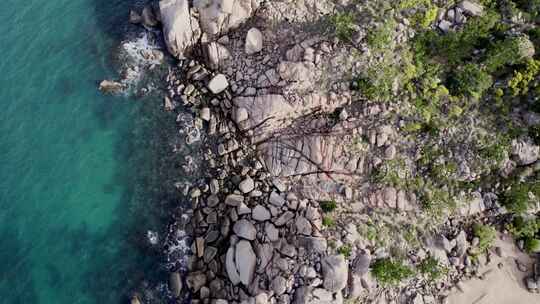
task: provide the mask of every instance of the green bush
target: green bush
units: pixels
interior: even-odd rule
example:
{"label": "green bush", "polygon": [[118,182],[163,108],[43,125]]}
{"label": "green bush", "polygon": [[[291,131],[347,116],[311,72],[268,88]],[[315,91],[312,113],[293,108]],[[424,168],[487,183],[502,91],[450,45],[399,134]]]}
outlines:
{"label": "green bush", "polygon": [[540,73],[540,60],[528,59],[523,69],[519,70],[515,70],[512,78],[508,82],[508,86],[510,91],[513,96],[524,95],[529,92],[529,86],[530,82],[534,80],[536,76]]}
{"label": "green bush", "polygon": [[369,31],[366,38],[368,44],[373,50],[377,51],[388,47],[392,43],[396,26],[396,21],[393,19],[388,19],[385,23],[378,27]]}
{"label": "green bush", "polygon": [[504,40],[496,42],[492,48],[490,48],[486,54],[484,64],[489,72],[493,72],[505,65],[512,65],[520,63],[525,59],[532,57],[534,54],[534,46],[525,36],[518,36],[516,37],[509,37]]}
{"label": "green bush", "polygon": [[379,282],[384,285],[395,285],[408,278],[412,276],[414,272],[410,267],[404,264],[400,261],[395,261],[389,258],[382,259],[376,260],[372,267],[372,273]]}
{"label": "green bush", "polygon": [[511,224],[507,227],[514,237],[518,239],[527,238],[534,238],[540,231],[540,219],[536,218],[531,218],[527,219],[521,216],[516,216],[513,220]]}
{"label": "green bush", "polygon": [[527,238],[529,239],[525,239],[524,248],[526,252],[531,253],[540,253],[540,241],[539,239]]}
{"label": "green bush", "polygon": [[334,227],[336,223],[335,222],[335,221],[332,217],[328,216],[324,216],[322,222],[323,226],[330,227]]}
{"label": "green bush", "polygon": [[529,206],[529,186],[526,184],[517,184],[511,186],[508,190],[504,192],[502,202],[505,207],[511,212],[516,214],[520,214],[524,213],[528,210]]}
{"label": "green bush", "polygon": [[490,248],[493,244],[496,238],[496,231],[494,227],[488,225],[476,224],[473,227],[473,232],[475,236],[479,238],[479,242],[478,249],[481,253],[482,252]]}
{"label": "green bush", "polygon": [[355,18],[353,14],[349,12],[345,13],[339,13],[332,16],[330,20],[334,28],[335,35],[342,40],[347,41],[351,39],[354,32]]}
{"label": "green bush", "polygon": [[493,84],[493,80],[491,76],[477,65],[475,64],[468,64],[463,67],[458,69],[455,73],[450,79],[450,88],[454,95],[458,95],[467,96],[477,99],[481,98],[486,90],[490,88]]}
{"label": "green bush", "polygon": [[444,269],[440,264],[436,258],[430,256],[430,257],[427,258],[421,261],[421,262],[418,266],[418,270],[423,274],[427,276],[429,279],[433,281],[438,279],[445,273]]}
{"label": "green bush", "polygon": [[352,250],[351,246],[349,245],[343,245],[336,251],[341,254],[347,258],[350,257]]}
{"label": "green bush", "polygon": [[333,211],[337,208],[337,204],[336,201],[332,200],[328,201],[322,201],[320,204],[320,206],[323,212],[328,213]]}

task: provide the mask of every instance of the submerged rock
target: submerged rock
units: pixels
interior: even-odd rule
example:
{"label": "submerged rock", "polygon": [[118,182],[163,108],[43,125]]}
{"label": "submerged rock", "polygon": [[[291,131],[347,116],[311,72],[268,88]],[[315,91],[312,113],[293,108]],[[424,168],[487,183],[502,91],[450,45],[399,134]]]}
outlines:
{"label": "submerged rock", "polygon": [[99,90],[105,93],[110,93],[115,94],[113,93],[118,93],[125,89],[125,87],[122,83],[114,81],[108,80],[103,80],[99,85]]}

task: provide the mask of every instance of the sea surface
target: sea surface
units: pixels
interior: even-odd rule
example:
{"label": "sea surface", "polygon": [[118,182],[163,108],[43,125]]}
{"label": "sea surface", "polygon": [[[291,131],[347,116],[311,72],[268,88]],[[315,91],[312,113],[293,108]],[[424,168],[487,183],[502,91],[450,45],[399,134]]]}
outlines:
{"label": "sea surface", "polygon": [[175,174],[165,143],[174,127],[164,123],[170,118],[159,109],[157,97],[105,96],[96,89],[101,79],[118,77],[114,62],[116,50],[130,28],[126,21],[132,1],[110,0],[4,0],[0,12],[0,148],[0,303],[7,304],[98,304],[125,303],[130,292],[140,285],[143,278],[149,283],[160,279],[159,251],[149,246],[146,237],[146,230],[163,231],[171,201],[163,181]]}

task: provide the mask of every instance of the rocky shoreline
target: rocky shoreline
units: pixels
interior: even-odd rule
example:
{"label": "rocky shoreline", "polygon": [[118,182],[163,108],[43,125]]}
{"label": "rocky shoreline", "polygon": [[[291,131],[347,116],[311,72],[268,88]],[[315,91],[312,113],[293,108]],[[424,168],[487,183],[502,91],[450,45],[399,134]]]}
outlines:
{"label": "rocky shoreline", "polygon": [[[191,237],[191,254],[178,264],[178,252],[169,257],[169,296],[177,302],[224,304],[309,303],[448,303],[450,294],[466,290],[461,280],[490,277],[483,269],[494,261],[508,256],[506,247],[483,248],[482,225],[503,225],[508,212],[495,192],[497,186],[452,193],[459,203],[453,212],[435,216],[422,210],[421,192],[399,185],[395,180],[403,177],[390,176],[392,166],[414,167],[420,145],[431,145],[426,137],[413,140],[405,134],[408,121],[403,114],[411,107],[407,100],[386,102],[369,100],[351,84],[352,77],[381,60],[369,44],[369,32],[377,24],[366,17],[366,23],[348,28],[351,38],[348,44],[328,33],[327,17],[343,9],[374,10],[370,3],[353,4],[348,1],[275,1],[241,0],[208,1],[162,0],[157,5],[145,7],[141,14],[131,11],[130,21],[149,27],[162,27],[169,53],[179,60],[166,77],[167,91],[163,107],[167,111],[190,108],[195,117],[193,124],[205,132],[199,152],[206,164],[199,175],[207,177],[188,187],[178,185],[193,207],[177,227],[173,225],[168,240],[169,244],[179,244],[179,226]],[[443,32],[459,29],[470,18],[482,15],[483,6],[471,1],[461,1],[446,10],[433,25]],[[503,167],[530,166],[538,161],[540,149],[526,138],[515,141]],[[453,177],[461,182],[474,181],[485,173],[473,166],[480,161],[463,149],[455,149],[456,158],[460,160]],[[512,261],[523,274],[522,287],[538,293],[540,281],[539,261],[521,256]],[[399,16],[391,44],[395,47],[405,43],[415,35],[406,16]],[[394,284],[394,277],[384,280],[389,269],[396,270],[392,275],[409,279]],[[401,256],[406,266],[397,267],[392,256]],[[509,241],[509,234],[497,234],[496,239]],[[399,78],[389,88],[397,95]],[[135,296],[131,303],[143,303],[145,299]],[[448,128],[449,138],[460,131]],[[463,138],[462,148],[472,143]],[[116,83],[103,83],[115,90]],[[421,274],[411,278],[411,269]]]}

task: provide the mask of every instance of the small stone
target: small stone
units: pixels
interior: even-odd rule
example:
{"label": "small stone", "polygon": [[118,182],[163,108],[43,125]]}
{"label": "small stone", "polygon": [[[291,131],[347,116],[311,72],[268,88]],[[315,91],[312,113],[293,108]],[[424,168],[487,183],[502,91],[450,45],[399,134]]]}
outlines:
{"label": "small stone", "polygon": [[245,239],[252,240],[256,239],[256,235],[257,231],[255,227],[250,221],[243,219],[235,223],[233,227],[233,231],[234,231],[236,235]]}
{"label": "small stone", "polygon": [[254,207],[252,211],[252,218],[257,221],[265,221],[270,219],[271,218],[271,214],[270,213],[265,207],[258,205]]}
{"label": "small stone", "polygon": [[237,207],[242,203],[244,202],[244,197],[241,195],[235,194],[231,194],[226,197],[225,202],[226,205]]}
{"label": "small stone", "polygon": [[200,116],[202,120],[206,121],[210,121],[211,115],[210,109],[207,107],[205,107],[201,109]]}
{"label": "small stone", "polygon": [[249,241],[242,240],[237,243],[236,248],[235,255],[236,267],[240,277],[240,281],[246,286],[250,285],[253,278],[255,272],[256,262],[256,256],[253,250]]}
{"label": "small stone", "polygon": [[294,218],[294,213],[290,211],[286,211],[288,212],[283,213],[279,218],[274,221],[274,224],[279,227],[284,225]]}
{"label": "small stone", "polygon": [[261,51],[263,47],[263,38],[262,34],[259,30],[255,28],[251,28],[248,32],[246,36],[245,47],[245,52],[249,55],[251,55]]}
{"label": "small stone", "polygon": [[238,108],[236,108],[234,114],[234,120],[236,123],[240,123],[248,119],[249,115],[247,109],[242,107]]}
{"label": "small stone", "polygon": [[286,202],[284,198],[279,195],[276,191],[272,191],[269,198],[269,202],[273,205],[277,207],[282,207],[285,203]]}
{"label": "small stone", "polygon": [[229,85],[229,84],[225,75],[223,74],[217,74],[208,84],[208,89],[214,94],[218,94],[224,91]]}
{"label": "small stone", "polygon": [[281,295],[285,293],[287,289],[287,283],[286,279],[281,276],[276,276],[272,281],[270,287],[274,292],[277,296]]}
{"label": "small stone", "polygon": [[248,177],[242,181],[239,185],[239,188],[241,192],[245,194],[250,192],[254,189],[255,185],[253,179],[252,179],[249,177]]}
{"label": "small stone", "polygon": [[271,242],[274,242],[279,240],[279,232],[277,228],[272,224],[271,223],[267,223],[265,226],[265,232],[268,238]]}

